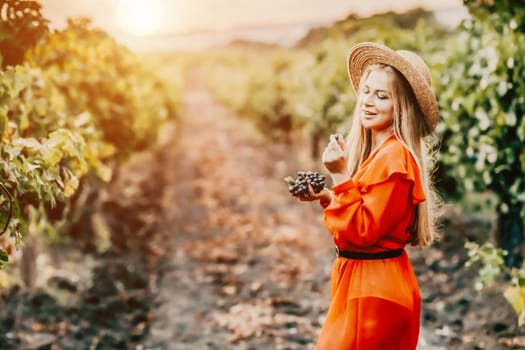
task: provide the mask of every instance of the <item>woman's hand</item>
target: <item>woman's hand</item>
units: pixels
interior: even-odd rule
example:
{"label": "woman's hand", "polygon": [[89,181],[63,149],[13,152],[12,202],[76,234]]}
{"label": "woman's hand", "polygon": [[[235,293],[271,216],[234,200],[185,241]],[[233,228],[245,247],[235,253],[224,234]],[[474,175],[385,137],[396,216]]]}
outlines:
{"label": "woman's hand", "polygon": [[322,155],[322,161],[326,168],[330,173],[333,179],[334,185],[346,180],[349,177],[347,171],[347,163],[348,161],[346,155],[344,138],[338,134],[336,135],[331,135],[330,140],[327,146],[326,146]]}
{"label": "woman's hand", "polygon": [[325,187],[319,193],[315,193],[312,188],[311,185],[308,185],[309,195],[308,197],[297,197],[302,201],[311,201],[320,200],[321,202],[328,203],[331,201],[333,195],[331,191]]}
{"label": "woman's hand", "polygon": [[322,155],[322,161],[326,168],[330,173],[337,174],[346,172],[347,164],[347,160],[345,154],[345,147],[343,139],[340,135],[331,135],[329,143],[326,146]]}

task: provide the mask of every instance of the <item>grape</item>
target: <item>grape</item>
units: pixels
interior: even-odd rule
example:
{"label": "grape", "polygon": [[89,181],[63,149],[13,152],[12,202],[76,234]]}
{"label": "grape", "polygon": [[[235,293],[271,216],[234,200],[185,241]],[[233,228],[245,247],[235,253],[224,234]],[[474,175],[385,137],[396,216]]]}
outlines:
{"label": "grape", "polygon": [[309,196],[308,185],[310,185],[315,193],[319,193],[325,186],[325,176],[317,172],[309,171],[298,171],[296,180],[292,176],[287,176],[284,180],[288,183],[289,187],[289,192],[294,196],[306,198],[310,197]]}

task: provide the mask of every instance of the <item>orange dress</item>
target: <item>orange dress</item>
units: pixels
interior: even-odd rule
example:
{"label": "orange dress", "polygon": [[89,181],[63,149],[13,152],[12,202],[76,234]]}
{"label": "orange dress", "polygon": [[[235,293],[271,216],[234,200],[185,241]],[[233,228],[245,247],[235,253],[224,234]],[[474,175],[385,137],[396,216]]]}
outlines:
{"label": "orange dress", "polygon": [[[404,250],[401,256],[394,258],[371,260],[360,260],[337,257],[333,265],[331,279],[331,303],[317,343],[316,350],[383,350],[388,349],[403,350],[416,348],[419,331],[420,309],[420,294],[418,285],[407,254]],[[426,199],[416,163],[411,153],[392,135],[367,158],[353,178],[333,187],[334,198],[324,209],[324,223],[331,233],[336,246],[343,250],[371,253],[402,248],[411,241],[410,227],[417,205]]]}

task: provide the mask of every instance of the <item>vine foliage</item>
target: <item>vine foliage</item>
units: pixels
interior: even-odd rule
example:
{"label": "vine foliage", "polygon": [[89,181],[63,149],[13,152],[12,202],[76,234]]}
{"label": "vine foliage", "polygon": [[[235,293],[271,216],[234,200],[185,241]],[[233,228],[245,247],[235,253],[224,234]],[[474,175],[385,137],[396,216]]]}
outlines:
{"label": "vine foliage", "polygon": [[36,45],[43,35],[48,32],[48,20],[43,17],[41,11],[41,5],[38,1],[18,0],[2,0],[0,3],[0,48],[2,68],[4,68],[8,65],[15,65],[21,63],[24,59],[25,52]]}

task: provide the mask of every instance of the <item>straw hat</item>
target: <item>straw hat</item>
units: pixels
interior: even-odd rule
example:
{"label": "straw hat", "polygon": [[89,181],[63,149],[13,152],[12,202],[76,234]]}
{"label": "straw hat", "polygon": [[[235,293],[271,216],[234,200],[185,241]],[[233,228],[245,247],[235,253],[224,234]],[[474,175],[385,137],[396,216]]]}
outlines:
{"label": "straw hat", "polygon": [[431,87],[431,74],[425,62],[416,54],[412,52],[404,50],[395,51],[381,44],[369,42],[363,42],[354,46],[349,50],[347,58],[347,64],[348,74],[353,87],[356,92],[358,91],[360,79],[367,66],[373,64],[385,64],[393,67],[399,71],[405,78],[411,86],[417,100],[420,108],[426,119],[427,133],[432,132],[435,128],[439,119],[438,104]]}

